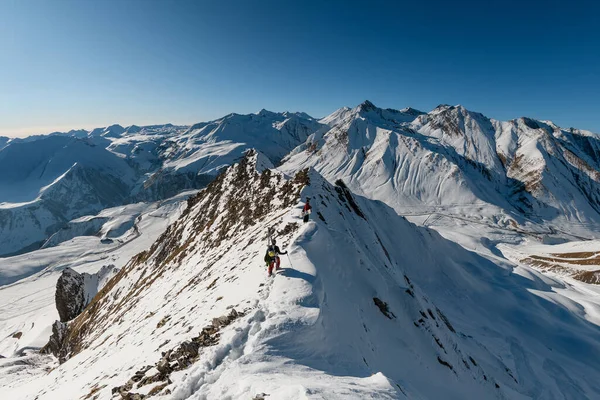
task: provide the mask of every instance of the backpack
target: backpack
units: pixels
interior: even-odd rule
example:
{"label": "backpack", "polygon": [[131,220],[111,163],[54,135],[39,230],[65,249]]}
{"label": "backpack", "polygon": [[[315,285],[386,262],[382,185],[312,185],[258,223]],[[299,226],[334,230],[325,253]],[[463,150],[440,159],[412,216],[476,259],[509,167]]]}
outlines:
{"label": "backpack", "polygon": [[264,260],[266,263],[270,263],[273,258],[275,258],[276,254],[275,249],[271,246],[269,246],[267,250],[265,255]]}

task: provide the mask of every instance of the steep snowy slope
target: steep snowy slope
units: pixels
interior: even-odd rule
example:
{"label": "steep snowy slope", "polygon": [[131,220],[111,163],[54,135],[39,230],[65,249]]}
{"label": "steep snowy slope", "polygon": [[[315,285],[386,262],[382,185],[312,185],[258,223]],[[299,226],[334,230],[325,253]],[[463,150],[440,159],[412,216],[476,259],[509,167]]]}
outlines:
{"label": "steep snowy slope", "polygon": [[[569,289],[559,280],[549,279],[526,267],[516,267],[508,262],[495,263],[442,238],[439,234],[410,224],[385,204],[353,195],[343,183],[330,184],[314,171],[300,171],[291,181],[274,171],[255,172],[257,153],[230,168],[189,203],[182,216],[146,251],[137,255],[105,288],[82,315],[70,323],[60,356],[67,362],[32,381],[21,373],[0,388],[2,397],[50,399],[60,395],[67,398],[93,397],[104,399],[138,393],[168,399],[275,398],[356,398],[595,398],[600,392],[598,383],[600,328],[589,320],[577,303],[556,292]],[[269,227],[290,254],[282,260],[284,268],[273,278],[267,278],[262,260]],[[299,218],[300,198],[313,197],[313,221],[303,225]],[[599,304],[589,303],[587,307],[600,311]],[[40,369],[46,360],[38,358]]]}
{"label": "steep snowy slope", "polygon": [[311,165],[331,181],[342,177],[352,189],[371,198],[382,200],[404,215],[442,211],[446,214],[469,218],[493,217],[506,225],[556,224],[565,228],[574,222],[578,225],[573,231],[588,237],[593,235],[600,222],[599,206],[600,186],[600,139],[592,133],[572,129],[564,130],[549,122],[534,121],[526,118],[505,122],[495,121],[459,106],[440,106],[426,114],[411,109],[398,111],[379,109],[368,101],[353,109],[343,108],[320,121],[329,128],[315,133],[286,158],[287,164],[283,169],[291,171]]}

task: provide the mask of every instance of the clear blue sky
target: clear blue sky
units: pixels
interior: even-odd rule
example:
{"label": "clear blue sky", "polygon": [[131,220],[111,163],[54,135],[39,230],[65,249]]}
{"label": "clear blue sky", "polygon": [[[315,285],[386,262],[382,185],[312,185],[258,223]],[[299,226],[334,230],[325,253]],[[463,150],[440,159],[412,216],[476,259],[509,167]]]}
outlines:
{"label": "clear blue sky", "polygon": [[509,119],[525,115],[541,119],[551,119],[565,127],[573,126],[600,132],[600,6],[592,1],[377,1],[254,1],[64,0],[49,1],[5,0],[0,1],[0,134],[12,136],[110,124],[191,123],[216,118],[231,112],[246,113],[266,108],[274,111],[299,110],[321,117],[344,105],[353,106],[368,98],[379,106],[397,108],[409,106],[428,111],[440,103],[460,104],[494,118]]}

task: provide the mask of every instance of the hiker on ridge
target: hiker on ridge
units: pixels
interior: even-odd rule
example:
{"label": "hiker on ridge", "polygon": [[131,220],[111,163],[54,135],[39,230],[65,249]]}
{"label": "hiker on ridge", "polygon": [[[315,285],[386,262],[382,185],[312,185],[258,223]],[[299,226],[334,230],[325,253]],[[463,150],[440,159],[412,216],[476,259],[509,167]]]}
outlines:
{"label": "hiker on ridge", "polygon": [[276,241],[277,240],[273,239],[271,245],[269,245],[265,258],[266,265],[268,266],[268,275],[271,276],[274,268],[278,271],[280,268],[280,260],[279,255],[289,254],[286,252],[281,252],[280,248],[276,245]]}
{"label": "hiker on ridge", "polygon": [[304,223],[308,222],[310,213],[311,213],[312,208],[310,204],[310,198],[308,197],[307,196],[306,200],[302,213],[303,217],[303,221]]}

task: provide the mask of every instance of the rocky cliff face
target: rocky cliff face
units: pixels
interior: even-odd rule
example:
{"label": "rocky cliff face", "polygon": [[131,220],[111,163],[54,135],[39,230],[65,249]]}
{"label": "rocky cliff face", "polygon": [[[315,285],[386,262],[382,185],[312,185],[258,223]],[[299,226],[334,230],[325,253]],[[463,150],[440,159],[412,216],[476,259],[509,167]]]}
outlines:
{"label": "rocky cliff face", "polygon": [[57,283],[55,297],[56,306],[60,317],[60,322],[66,322],[71,320],[78,316],[85,307],[85,297],[84,293],[85,289],[84,280],[83,276],[70,268],[66,268],[59,278]]}
{"label": "rocky cliff face", "polygon": [[67,323],[59,321],[55,321],[52,327],[52,334],[50,337],[48,344],[41,349],[41,354],[52,354],[58,358],[62,361],[63,359],[61,352],[62,345],[67,331]]}
{"label": "rocky cliff face", "polygon": [[55,322],[52,326],[52,334],[48,342],[41,351],[46,354],[52,354],[59,358],[61,362],[66,360],[67,355],[63,349],[64,343],[67,336],[70,322],[80,315],[98,293],[120,270],[113,265],[105,265],[98,272],[93,274],[83,273],[81,274],[70,268],[67,268],[63,271],[56,284],[55,301],[60,320]]}

